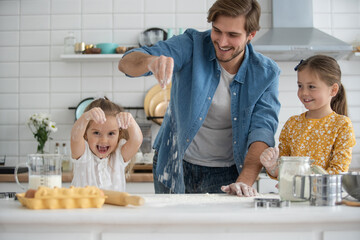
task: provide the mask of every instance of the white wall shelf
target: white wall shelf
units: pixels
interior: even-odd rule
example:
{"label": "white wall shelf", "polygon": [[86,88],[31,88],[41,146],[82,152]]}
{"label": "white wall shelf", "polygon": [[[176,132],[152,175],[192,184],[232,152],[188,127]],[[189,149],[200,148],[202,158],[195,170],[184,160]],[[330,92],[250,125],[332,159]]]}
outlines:
{"label": "white wall shelf", "polygon": [[63,54],[59,57],[64,61],[118,61],[122,58],[123,54]]}

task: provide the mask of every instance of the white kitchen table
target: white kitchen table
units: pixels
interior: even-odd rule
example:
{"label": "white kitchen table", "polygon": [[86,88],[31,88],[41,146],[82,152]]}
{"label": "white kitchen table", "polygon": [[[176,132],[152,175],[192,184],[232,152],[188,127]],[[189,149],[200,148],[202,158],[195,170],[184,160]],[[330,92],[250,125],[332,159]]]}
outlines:
{"label": "white kitchen table", "polygon": [[[141,194],[145,199],[145,205],[138,207],[129,206],[125,207],[105,205],[101,208],[45,210],[33,210],[22,207],[18,201],[10,200],[0,200],[0,239],[66,240],[105,240],[138,239],[177,240],[204,239],[208,240],[243,239],[274,239],[278,240],[287,239],[301,239],[326,240],[339,239],[343,240],[360,239],[360,208],[347,206],[319,207],[309,206],[309,202],[291,203],[290,207],[276,208],[255,208],[253,198],[242,198],[221,194],[213,194],[169,195]],[[262,197],[277,197],[279,196],[267,194]]]}

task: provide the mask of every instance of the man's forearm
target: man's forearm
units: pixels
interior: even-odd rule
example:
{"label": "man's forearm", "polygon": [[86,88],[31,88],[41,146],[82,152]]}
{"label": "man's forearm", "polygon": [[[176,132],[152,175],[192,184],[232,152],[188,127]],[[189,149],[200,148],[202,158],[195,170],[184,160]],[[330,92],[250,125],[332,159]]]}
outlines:
{"label": "man's forearm", "polygon": [[250,186],[252,186],[261,170],[262,166],[261,162],[260,161],[260,156],[263,151],[267,148],[268,148],[268,145],[263,142],[255,142],[250,145],[250,146],[247,154],[245,158],[244,165],[242,171],[239,176],[237,180],[237,182],[243,182]]}
{"label": "man's forearm", "polygon": [[118,67],[120,71],[131,76],[136,77],[140,76],[148,72],[149,71],[148,66],[151,60],[154,56],[140,52],[133,52],[123,57],[119,62],[119,63]]}

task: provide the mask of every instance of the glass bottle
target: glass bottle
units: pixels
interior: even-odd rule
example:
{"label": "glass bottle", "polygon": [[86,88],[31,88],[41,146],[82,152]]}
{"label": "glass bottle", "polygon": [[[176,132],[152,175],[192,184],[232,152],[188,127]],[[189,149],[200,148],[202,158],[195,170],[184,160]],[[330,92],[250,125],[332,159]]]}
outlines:
{"label": "glass bottle", "polygon": [[56,142],[54,152],[56,154],[60,154],[60,146],[58,142]]}
{"label": "glass bottle", "polygon": [[70,155],[68,153],[66,143],[63,143],[62,148],[62,168],[64,172],[68,172],[72,170],[72,166],[70,158]]}
{"label": "glass bottle", "polygon": [[67,54],[74,54],[75,51],[74,50],[75,45],[76,41],[76,39],[73,32],[69,32],[68,34],[69,35],[64,38],[64,53]]}
{"label": "glass bottle", "polygon": [[[294,175],[307,175],[311,174],[311,170],[310,159],[309,157],[302,157],[294,156],[290,157],[288,156],[284,156],[279,159],[280,164],[279,169],[279,195],[281,200],[284,201],[288,200],[291,201],[304,201],[304,199],[294,198],[294,185],[300,185],[300,182],[294,182]],[[300,189],[300,187],[295,187],[304,193],[308,193],[310,189]],[[305,185],[305,188],[310,187],[307,185]],[[297,178],[297,180],[301,178]]]}

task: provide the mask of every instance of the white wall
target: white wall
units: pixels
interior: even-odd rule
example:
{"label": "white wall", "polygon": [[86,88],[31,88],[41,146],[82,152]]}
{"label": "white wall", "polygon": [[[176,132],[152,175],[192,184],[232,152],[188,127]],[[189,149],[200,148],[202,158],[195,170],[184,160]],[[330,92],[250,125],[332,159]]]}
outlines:
{"label": "white wall", "polygon": [[[33,153],[36,149],[36,143],[25,123],[28,117],[34,112],[49,112],[57,123],[59,131],[51,136],[55,138],[47,144],[46,151],[53,151],[54,142],[69,142],[70,131],[74,120],[74,111],[67,108],[71,106],[76,106],[83,98],[105,94],[114,101],[125,106],[142,106],[145,94],[155,83],[153,78],[128,79],[117,70],[117,62],[65,62],[60,59],[60,55],[63,51],[63,40],[68,31],[74,31],[77,40],[89,43],[114,42],[127,46],[137,45],[138,34],[146,28],[155,27],[180,29],[190,27],[205,31],[210,26],[206,21],[207,10],[215,0],[10,0],[0,0],[0,155],[7,155],[7,165],[15,165],[19,160],[23,161],[27,153]],[[314,26],[351,44],[360,38],[360,0],[314,0]],[[279,130],[288,117],[294,114],[298,114],[304,110],[296,96],[296,76],[293,68],[296,62],[281,62],[280,97],[283,106],[280,115],[281,124]],[[347,89],[351,116],[357,135],[360,136],[360,61],[341,60],[340,64],[342,68],[344,85]],[[262,12],[261,24],[262,28],[258,35],[263,34],[271,25],[271,0],[261,0]],[[360,143],[355,147],[352,167],[360,167]],[[144,113],[138,113],[141,117]]]}

